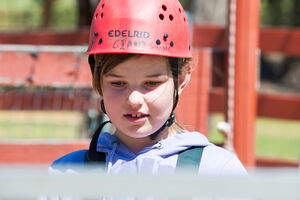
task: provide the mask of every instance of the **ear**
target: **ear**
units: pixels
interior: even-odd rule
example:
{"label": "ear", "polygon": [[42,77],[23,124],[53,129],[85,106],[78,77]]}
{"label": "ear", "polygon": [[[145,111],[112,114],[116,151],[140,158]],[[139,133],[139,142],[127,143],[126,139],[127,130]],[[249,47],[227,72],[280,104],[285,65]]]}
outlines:
{"label": "ear", "polygon": [[191,78],[191,70],[192,72],[191,65],[189,64],[185,64],[187,65],[184,65],[181,73],[178,77],[178,94],[180,95],[183,90],[189,82]]}

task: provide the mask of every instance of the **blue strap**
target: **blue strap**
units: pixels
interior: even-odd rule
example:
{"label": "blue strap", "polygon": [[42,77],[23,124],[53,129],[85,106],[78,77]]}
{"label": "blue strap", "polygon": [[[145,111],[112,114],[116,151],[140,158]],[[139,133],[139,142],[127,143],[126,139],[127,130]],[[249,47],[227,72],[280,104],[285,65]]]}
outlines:
{"label": "blue strap", "polygon": [[185,169],[186,170],[193,173],[198,173],[199,168],[203,152],[204,147],[202,146],[198,146],[200,147],[193,147],[179,153],[177,162],[176,167],[176,171]]}

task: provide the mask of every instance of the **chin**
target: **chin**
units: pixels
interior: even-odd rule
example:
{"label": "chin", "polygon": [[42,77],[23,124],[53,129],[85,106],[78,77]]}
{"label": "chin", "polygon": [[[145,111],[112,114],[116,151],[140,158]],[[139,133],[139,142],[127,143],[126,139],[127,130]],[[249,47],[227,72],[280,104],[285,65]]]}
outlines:
{"label": "chin", "polygon": [[[120,133],[127,136],[132,138],[136,138],[139,139],[149,137],[161,127],[164,125],[162,123],[161,125],[157,123],[155,126],[151,126],[153,125],[149,123],[146,123],[142,126],[127,126],[124,130],[124,128],[119,129]],[[124,125],[123,127],[125,127]]]}
{"label": "chin", "polygon": [[131,130],[133,131],[128,131],[126,135],[130,136],[128,137],[137,138],[144,138],[150,136],[153,132],[151,130],[145,131],[147,130]]}

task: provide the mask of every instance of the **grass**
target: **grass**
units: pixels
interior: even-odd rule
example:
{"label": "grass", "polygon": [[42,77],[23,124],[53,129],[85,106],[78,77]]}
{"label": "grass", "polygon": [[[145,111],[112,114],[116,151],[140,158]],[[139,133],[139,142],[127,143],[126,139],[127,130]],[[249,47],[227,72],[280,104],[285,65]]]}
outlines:
{"label": "grass", "polygon": [[61,112],[27,111],[0,111],[0,139],[46,139],[70,139],[79,137],[80,129],[80,125],[82,121],[82,115],[78,112]]}
{"label": "grass", "polygon": [[[64,112],[42,111],[0,111],[0,139],[43,139],[47,138],[56,139],[72,139],[80,137],[80,128],[83,118],[82,114],[79,112]],[[256,156],[261,157],[276,158],[296,161],[299,159],[300,143],[300,125],[299,121],[295,121],[279,120],[263,118],[258,118],[256,124]],[[222,135],[217,131],[216,126],[217,122],[224,120],[221,114],[215,114],[210,116],[210,126],[211,124],[209,138],[212,142],[221,143],[223,139]]]}
{"label": "grass", "polygon": [[[300,125],[299,121],[283,120],[263,118],[258,117],[256,121],[256,134],[255,145],[256,153],[255,151],[257,157],[265,157],[278,159],[282,159],[294,161],[298,161],[299,157],[300,147]],[[219,143],[223,141],[222,135],[217,131],[216,126],[217,122],[224,120],[220,114],[216,114],[211,117],[211,122],[210,139],[211,141]]]}
{"label": "grass", "polygon": [[256,138],[256,152],[257,156],[279,157],[283,157],[287,159],[294,160],[298,160],[299,156],[300,146],[300,125],[299,121],[275,120],[265,118],[261,118],[257,120],[256,127],[257,131]]}

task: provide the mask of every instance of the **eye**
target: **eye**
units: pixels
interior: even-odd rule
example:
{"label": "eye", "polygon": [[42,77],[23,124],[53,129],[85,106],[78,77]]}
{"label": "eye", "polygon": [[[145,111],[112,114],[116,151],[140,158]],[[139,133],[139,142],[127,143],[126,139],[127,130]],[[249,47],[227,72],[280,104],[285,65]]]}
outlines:
{"label": "eye", "polygon": [[113,87],[124,87],[122,86],[126,85],[126,83],[122,81],[114,81],[110,83]]}
{"label": "eye", "polygon": [[161,83],[162,82],[156,81],[147,81],[146,83],[145,81],[145,86],[148,87],[153,87],[151,88],[159,86]]}

